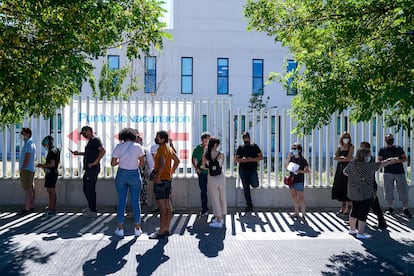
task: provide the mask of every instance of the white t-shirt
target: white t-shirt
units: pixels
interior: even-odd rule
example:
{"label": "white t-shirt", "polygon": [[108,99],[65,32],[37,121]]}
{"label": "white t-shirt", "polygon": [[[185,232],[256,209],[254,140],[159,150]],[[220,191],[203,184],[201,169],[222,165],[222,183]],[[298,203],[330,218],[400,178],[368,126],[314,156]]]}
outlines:
{"label": "white t-shirt", "polygon": [[154,167],[155,163],[154,164],[154,159],[151,152],[148,148],[144,147],[142,147],[145,153],[145,159],[146,165],[150,172],[151,171],[152,171]]}
{"label": "white t-shirt", "polygon": [[151,154],[155,155],[159,146],[158,144],[153,144],[151,147],[150,152],[151,150]]}
{"label": "white t-shirt", "polygon": [[143,156],[145,154],[140,144],[130,141],[126,142],[124,142],[116,145],[112,153],[112,157],[115,158],[119,159],[119,168],[125,169],[128,170],[134,170],[139,168],[139,158]]}

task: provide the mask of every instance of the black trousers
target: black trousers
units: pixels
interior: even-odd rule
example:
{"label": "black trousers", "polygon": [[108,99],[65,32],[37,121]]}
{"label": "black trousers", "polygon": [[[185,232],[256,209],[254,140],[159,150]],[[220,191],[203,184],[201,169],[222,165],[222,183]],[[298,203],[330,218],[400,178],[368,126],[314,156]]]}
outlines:
{"label": "black trousers", "polygon": [[371,208],[374,213],[377,217],[379,225],[385,223],[385,221],[382,210],[380,206],[379,201],[377,196],[376,195],[374,199],[371,203]]}

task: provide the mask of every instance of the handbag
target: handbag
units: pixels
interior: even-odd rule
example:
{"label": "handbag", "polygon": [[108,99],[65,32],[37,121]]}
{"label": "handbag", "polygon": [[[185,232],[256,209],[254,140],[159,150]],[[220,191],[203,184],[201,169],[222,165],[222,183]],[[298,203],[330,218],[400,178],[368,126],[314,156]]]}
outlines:
{"label": "handbag", "polygon": [[285,176],[283,181],[284,183],[285,184],[289,186],[293,185],[294,183],[294,176],[292,175],[288,175],[290,176]]}

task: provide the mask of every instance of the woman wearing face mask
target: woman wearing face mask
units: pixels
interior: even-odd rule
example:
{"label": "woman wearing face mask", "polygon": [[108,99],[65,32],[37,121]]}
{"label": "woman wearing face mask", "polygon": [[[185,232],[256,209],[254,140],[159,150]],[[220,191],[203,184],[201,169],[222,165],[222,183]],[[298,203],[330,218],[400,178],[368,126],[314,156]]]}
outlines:
{"label": "woman wearing face mask", "polygon": [[294,209],[294,213],[293,217],[297,219],[300,218],[299,213],[299,204],[301,209],[302,215],[302,221],[306,223],[305,211],[304,188],[304,174],[309,173],[309,169],[307,160],[303,158],[302,153],[302,146],[298,143],[294,143],[292,146],[287,158],[285,162],[285,168],[287,168],[290,162],[298,164],[299,166],[298,170],[290,173],[294,175],[294,184],[289,186],[291,194]]}
{"label": "woman wearing face mask", "polygon": [[[371,162],[371,153],[370,149],[365,148],[361,148],[357,151],[356,158],[348,164],[342,172],[349,177],[348,186],[348,196],[352,201],[352,210],[350,214],[349,221],[350,228],[349,233],[353,235],[356,234],[356,237],[360,239],[365,239],[370,238],[370,235],[364,233],[367,217],[370,207],[375,195],[373,182],[374,184],[375,172],[380,168],[393,164],[397,161],[391,158],[381,162]],[[356,224],[358,220],[358,230],[356,230]]]}
{"label": "woman wearing face mask", "polygon": [[340,136],[340,144],[334,156],[334,160],[338,161],[332,189],[332,199],[337,200],[342,202],[342,208],[336,214],[341,214],[348,215],[352,207],[352,203],[347,196],[348,177],[343,174],[343,170],[349,163],[352,159],[354,148],[350,134],[346,131]]}

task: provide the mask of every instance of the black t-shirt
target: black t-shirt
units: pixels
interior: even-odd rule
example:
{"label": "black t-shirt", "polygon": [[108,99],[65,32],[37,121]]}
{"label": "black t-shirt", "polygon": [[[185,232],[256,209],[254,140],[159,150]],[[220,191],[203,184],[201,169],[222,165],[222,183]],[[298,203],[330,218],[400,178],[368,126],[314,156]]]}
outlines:
{"label": "black t-shirt", "polygon": [[[304,170],[304,168],[308,166],[308,164],[307,160],[302,157],[303,158],[298,158],[292,157],[290,161],[294,163],[299,164],[299,169],[297,170]],[[290,173],[294,175],[294,183],[299,183],[304,182],[304,173],[299,173],[295,175],[296,174]]]}
{"label": "black t-shirt", "polygon": [[[382,157],[382,160],[386,160],[386,159],[394,157],[398,157],[401,158],[405,153],[403,149],[399,146],[394,145],[390,147],[385,147],[381,148],[379,152],[379,156]],[[399,163],[395,164],[384,167],[384,172],[387,173],[399,174],[403,174],[405,173],[403,164],[402,163]]]}
{"label": "black t-shirt", "polygon": [[[244,144],[240,146],[239,146],[235,154],[241,158],[246,157],[256,158],[261,152],[260,148],[255,144]],[[245,163],[239,163],[240,169],[250,170],[251,169],[257,169],[257,162],[247,162]]]}
{"label": "black t-shirt", "polygon": [[99,155],[99,148],[103,146],[100,138],[96,137],[93,137],[93,138],[89,140],[85,148],[84,157],[83,162],[84,170],[88,169],[88,164],[92,163],[96,160]]}
{"label": "black t-shirt", "polygon": [[53,168],[47,168],[51,171],[49,172],[56,172],[58,168],[60,161],[60,152],[56,147],[52,147],[54,148],[49,149],[46,158],[46,163],[48,163],[52,160],[55,160],[55,167]]}

